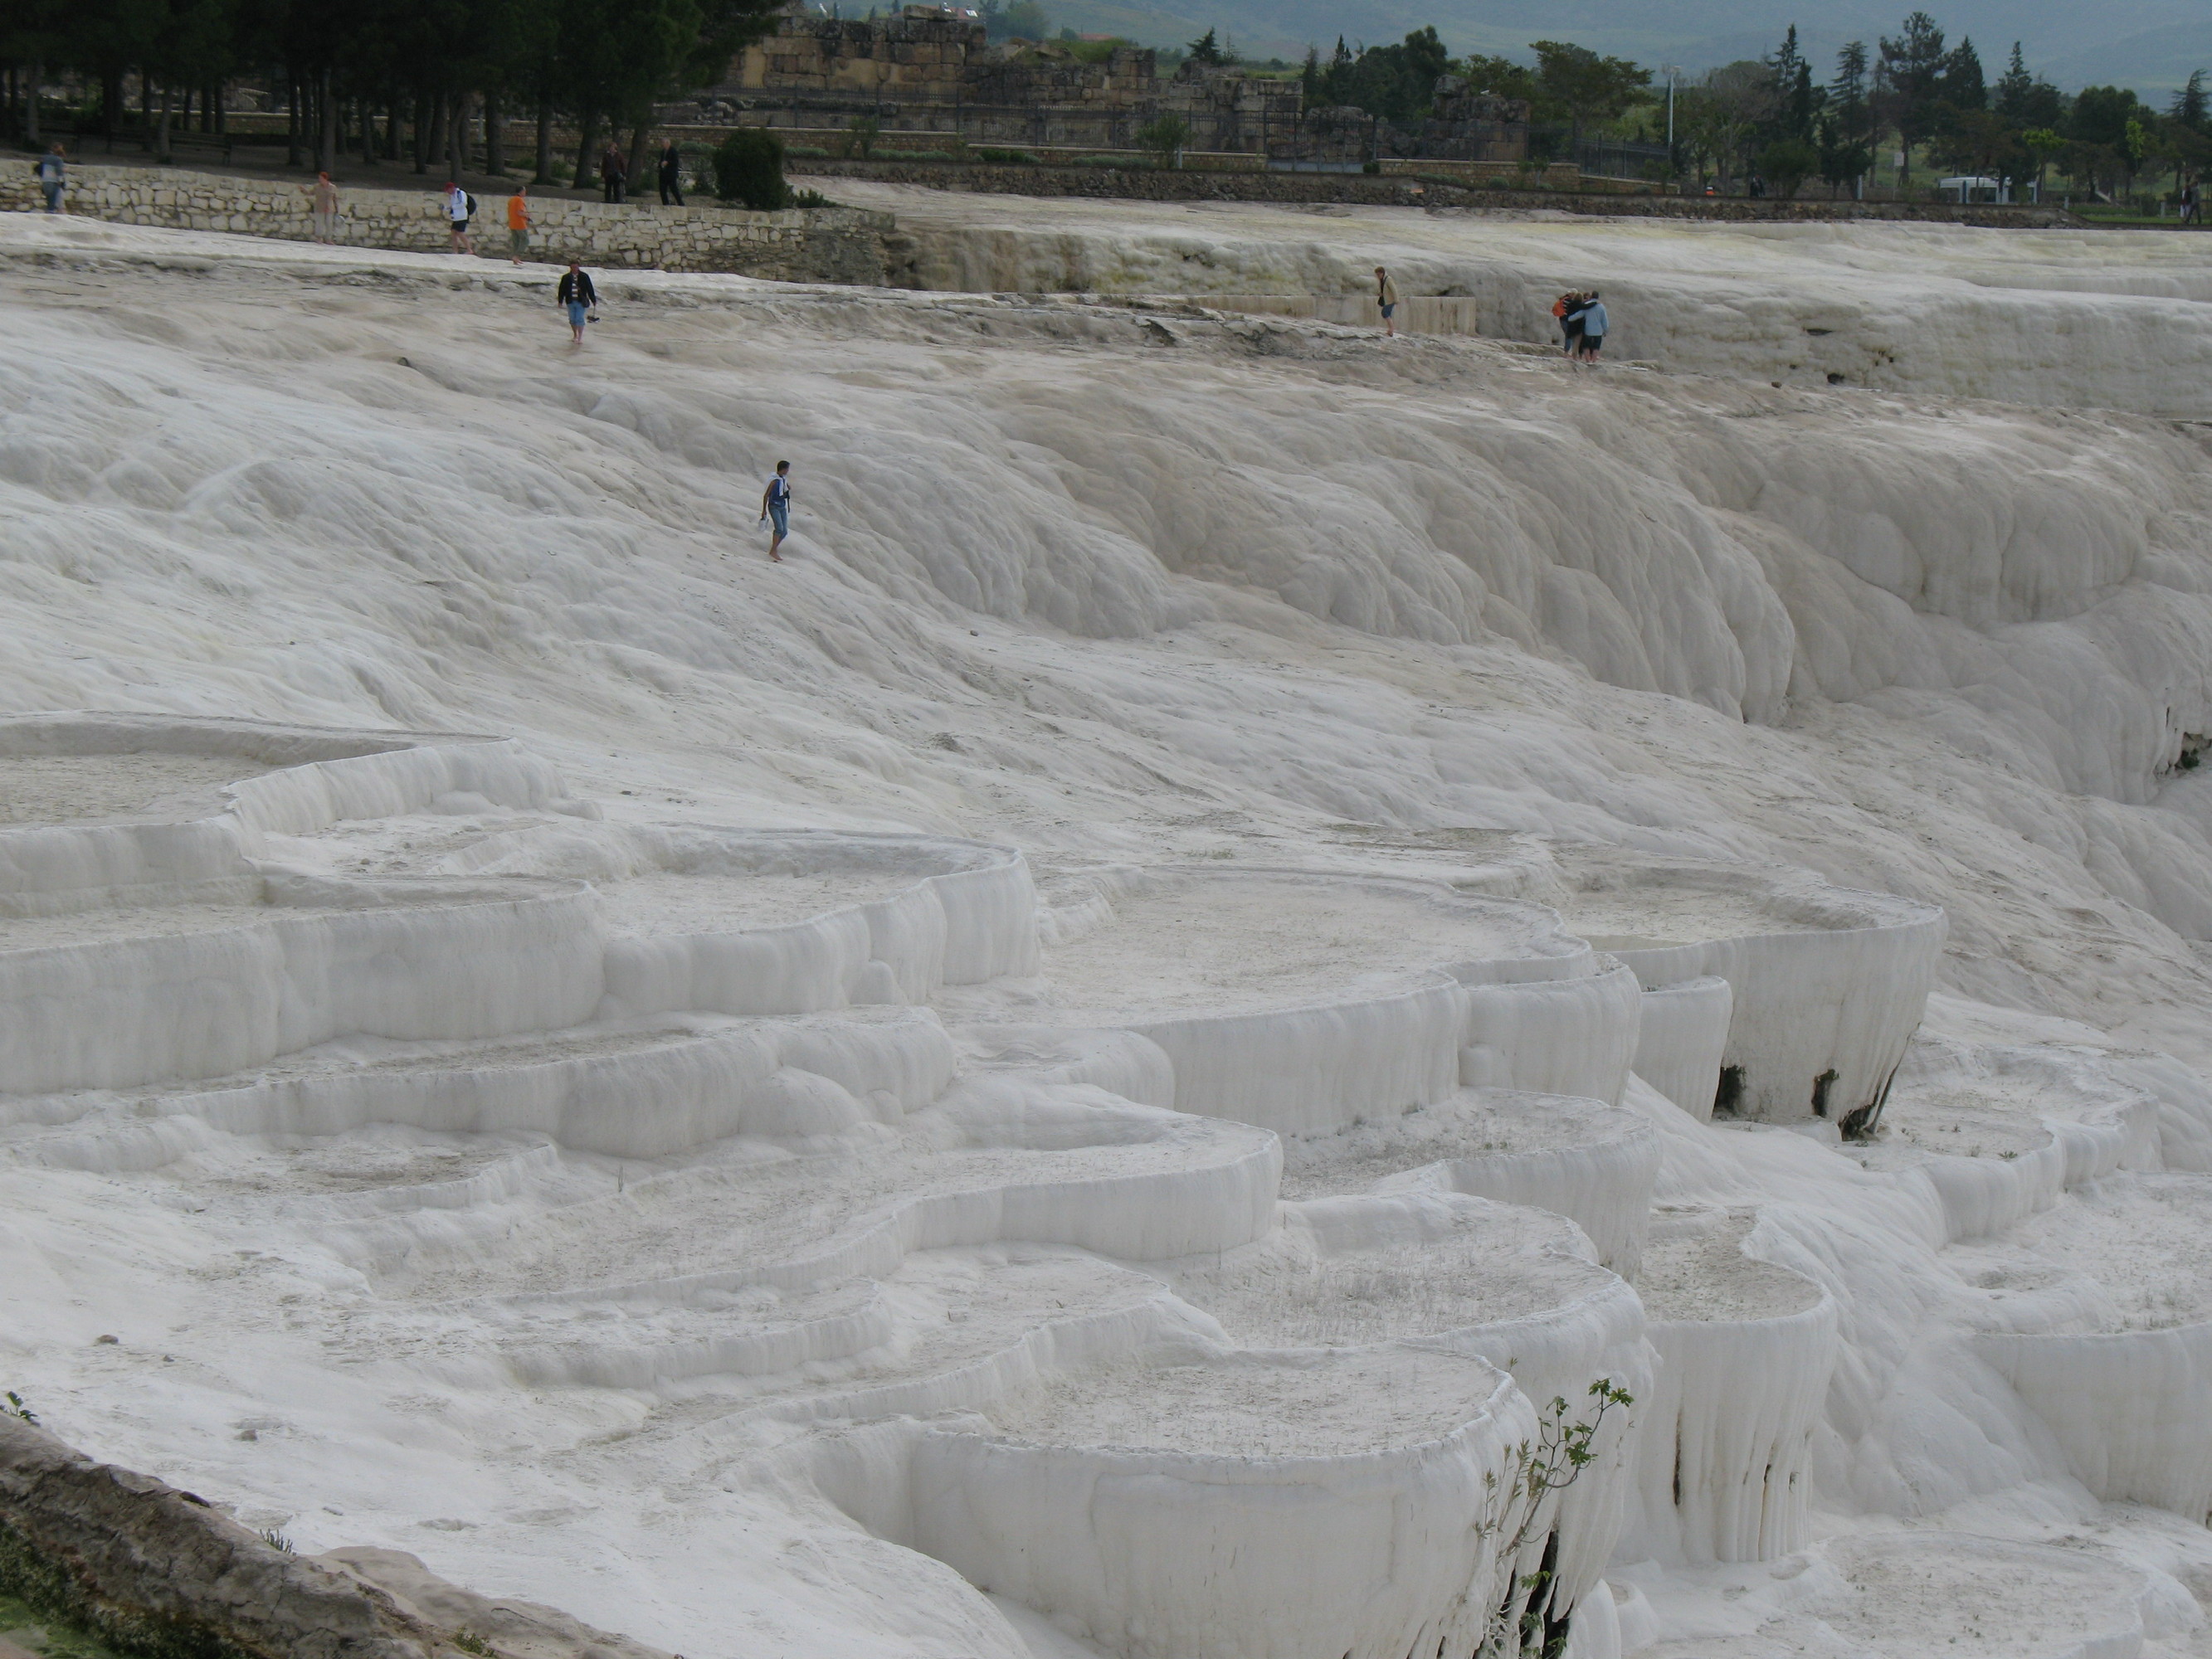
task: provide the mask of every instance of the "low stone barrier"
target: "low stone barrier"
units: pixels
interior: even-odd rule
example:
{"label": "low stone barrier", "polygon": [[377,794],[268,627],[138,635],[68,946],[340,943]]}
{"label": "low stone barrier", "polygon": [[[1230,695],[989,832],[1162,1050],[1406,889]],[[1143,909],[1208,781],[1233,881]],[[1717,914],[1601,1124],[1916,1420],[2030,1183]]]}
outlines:
{"label": "low stone barrier", "polygon": [[[614,205],[549,197],[532,199],[532,258],[550,263],[574,256],[595,267],[732,272],[775,280],[874,283],[885,280],[885,239],[896,228],[889,214],[835,207],[757,212],[722,208]],[[118,222],[308,241],[313,234],[307,184],[187,171],[71,163],[64,207],[69,213]],[[447,252],[449,242],[441,196],[433,189],[397,190],[342,186],[337,240],[345,245],[430,252]],[[481,197],[473,231],[480,254],[505,258],[507,252],[504,198]],[[44,207],[26,158],[20,166],[0,167],[0,210],[29,211]]]}
{"label": "low stone barrier", "polygon": [[1583,174],[1571,167],[1532,169],[1524,185],[1518,167],[1496,168],[1492,177],[1477,178],[1477,172],[1496,165],[1417,161],[1385,162],[1382,173],[1237,173],[1119,167],[792,157],[790,172],[820,178],[854,178],[969,192],[1168,201],[1215,200],[1553,210],[1603,216],[1645,216],[1735,222],[1897,220],[2005,228],[2086,227],[2087,222],[2057,207],[1661,196],[1651,184]]}

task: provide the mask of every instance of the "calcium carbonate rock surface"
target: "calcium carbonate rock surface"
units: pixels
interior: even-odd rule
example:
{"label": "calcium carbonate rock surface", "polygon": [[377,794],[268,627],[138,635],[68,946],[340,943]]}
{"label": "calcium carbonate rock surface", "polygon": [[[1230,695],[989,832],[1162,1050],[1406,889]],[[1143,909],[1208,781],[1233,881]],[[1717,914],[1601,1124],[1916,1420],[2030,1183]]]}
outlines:
{"label": "calcium carbonate rock surface", "polygon": [[[323,1598],[322,1642],[369,1606],[393,1640],[514,1653],[1309,1659],[2197,1654],[2211,1573],[2212,1048],[2212,809],[2196,762],[2212,729],[2212,509],[2187,319],[2137,334],[2196,292],[2169,240],[1860,228],[1626,228],[1195,210],[1165,228],[1079,206],[1051,241],[1020,207],[942,202],[922,228],[937,276],[994,286],[1262,293],[1387,256],[1407,283],[1465,286],[1496,334],[1552,287],[1619,270],[1624,342],[1662,367],[1577,372],[1508,343],[1031,295],[875,293],[647,272],[617,276],[580,353],[538,297],[456,262],[124,226],[0,217],[0,1384],[97,1464],[191,1490],[239,1571]],[[769,566],[755,497],[775,459],[793,461],[795,534]],[[0,1520],[58,1559],[76,1536],[19,1481]]]}

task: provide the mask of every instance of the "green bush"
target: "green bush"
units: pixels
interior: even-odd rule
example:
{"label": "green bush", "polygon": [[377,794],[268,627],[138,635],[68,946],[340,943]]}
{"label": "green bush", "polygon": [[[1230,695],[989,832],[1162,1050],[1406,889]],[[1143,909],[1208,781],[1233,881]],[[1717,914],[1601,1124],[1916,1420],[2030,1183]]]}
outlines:
{"label": "green bush", "polygon": [[784,148],[775,134],[763,128],[742,128],[729,134],[714,153],[714,168],[716,192],[722,200],[756,210],[775,210],[786,206],[789,193],[783,177]]}
{"label": "green bush", "polygon": [[976,159],[986,163],[1006,165],[1036,165],[1037,158],[1027,151],[1017,149],[987,148],[978,149],[975,153]]}
{"label": "green bush", "polygon": [[1162,115],[1139,126],[1133,135],[1135,145],[1155,156],[1157,165],[1162,167],[1180,167],[1182,151],[1187,145],[1191,134],[1188,124],[1178,114]]}
{"label": "green bush", "polygon": [[1784,139],[1765,147],[1757,156],[1756,167],[1771,193],[1785,200],[1794,198],[1805,179],[1819,172],[1820,155],[1812,146],[1800,140]]}

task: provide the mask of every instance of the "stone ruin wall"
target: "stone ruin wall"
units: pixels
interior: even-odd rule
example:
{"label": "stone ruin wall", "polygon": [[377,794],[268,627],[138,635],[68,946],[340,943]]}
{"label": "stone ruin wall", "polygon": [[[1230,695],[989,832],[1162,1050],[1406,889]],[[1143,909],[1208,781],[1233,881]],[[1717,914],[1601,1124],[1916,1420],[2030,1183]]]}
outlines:
{"label": "stone ruin wall", "polygon": [[1440,83],[1437,109],[1419,126],[1399,128],[1348,110],[1304,110],[1297,83],[1189,64],[1163,82],[1153,51],[1120,47],[1103,62],[1084,62],[1059,43],[988,44],[981,23],[917,8],[879,20],[837,20],[787,11],[778,33],[740,54],[727,82],[688,104],[665,108],[663,118],[684,125],[759,125],[836,134],[871,116],[885,132],[950,135],[981,145],[1127,149],[1147,121],[1179,115],[1190,128],[1189,150],[1335,162],[1417,155],[1511,164],[1527,157],[1527,106],[1468,93],[1460,82]]}

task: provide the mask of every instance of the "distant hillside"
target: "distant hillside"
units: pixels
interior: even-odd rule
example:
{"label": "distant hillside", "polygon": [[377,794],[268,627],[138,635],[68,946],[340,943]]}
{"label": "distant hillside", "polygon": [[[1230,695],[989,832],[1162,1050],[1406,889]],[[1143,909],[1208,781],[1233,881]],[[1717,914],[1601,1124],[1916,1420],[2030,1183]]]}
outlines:
{"label": "distant hillside", "polygon": [[[1826,65],[1844,40],[1895,33],[1912,0],[1832,0],[1818,7],[1783,0],[1043,0],[1053,22],[1084,33],[1118,33],[1154,46],[1179,44],[1214,26],[1248,55],[1299,58],[1309,41],[1328,46],[1340,33],[1354,45],[1395,40],[1423,24],[1434,23],[1453,49],[1522,55],[1534,39],[1563,39],[1648,64],[1676,63],[1690,71],[1769,51],[1794,21],[1816,64]],[[2118,0],[2092,7],[2073,0],[1952,0],[1927,6],[1950,36],[1972,35],[1993,78],[2018,39],[2032,69],[2069,88],[2106,82],[2130,86],[2161,106],[2195,67],[2212,68],[2212,17],[2203,0]]]}

